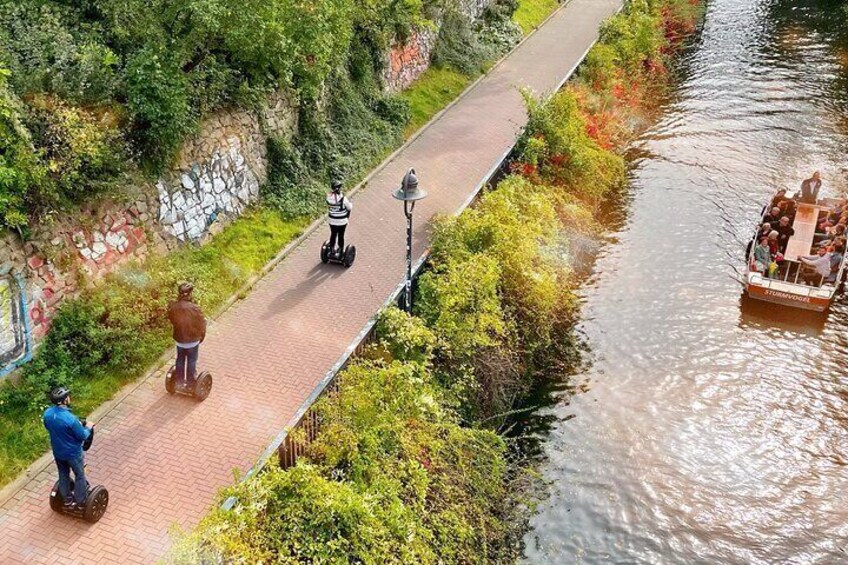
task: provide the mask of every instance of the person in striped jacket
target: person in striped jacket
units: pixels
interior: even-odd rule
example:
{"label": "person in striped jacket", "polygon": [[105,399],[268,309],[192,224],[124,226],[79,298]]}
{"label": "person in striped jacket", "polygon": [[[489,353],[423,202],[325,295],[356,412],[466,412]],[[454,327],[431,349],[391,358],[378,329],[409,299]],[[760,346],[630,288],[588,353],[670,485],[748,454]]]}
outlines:
{"label": "person in striped jacket", "polygon": [[331,192],[327,194],[326,200],[328,207],[328,221],[330,228],[331,235],[330,240],[330,253],[337,257],[344,252],[345,244],[345,231],[349,221],[350,213],[352,209],[352,203],[342,192],[342,183],[338,180],[333,180],[331,184]]}

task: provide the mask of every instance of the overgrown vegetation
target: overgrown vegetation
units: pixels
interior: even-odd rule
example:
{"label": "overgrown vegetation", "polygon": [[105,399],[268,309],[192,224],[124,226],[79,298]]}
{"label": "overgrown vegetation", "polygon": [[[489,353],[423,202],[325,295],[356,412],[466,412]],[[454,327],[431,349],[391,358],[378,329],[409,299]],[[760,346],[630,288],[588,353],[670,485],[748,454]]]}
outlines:
{"label": "overgrown vegetation", "polygon": [[324,103],[313,102],[309,111],[302,111],[298,135],[290,142],[274,139],[269,141],[269,182],[265,190],[265,202],[279,210],[287,217],[313,216],[321,209],[326,187],[331,177],[345,179],[351,183],[361,178],[387,154],[401,143],[403,129],[409,119],[409,107],[402,98],[384,93],[369,53],[365,49],[358,47],[353,49],[348,68],[339,70],[330,77],[327,88],[334,94]]}
{"label": "overgrown vegetation", "polygon": [[270,192],[271,202],[287,214],[308,211],[315,191],[310,186],[330,175],[360,175],[396,145],[410,115],[402,98],[385,95],[377,78],[390,43],[440,19],[442,31],[435,58],[443,65],[470,74],[478,73],[518,40],[520,30],[509,18],[515,8],[511,0],[497,0],[477,24],[459,13],[456,0],[406,0],[399,2],[364,0],[247,0],[129,0],[118,3],[102,0],[69,3],[58,0],[0,0],[0,94],[3,178],[0,182],[0,226],[24,229],[29,220],[120,188],[124,173],[142,169],[154,175],[170,164],[185,137],[195,131],[202,117],[227,105],[257,107],[272,90],[286,88],[297,100],[301,109],[301,128],[293,150],[275,152],[295,160],[290,168],[308,171],[308,175],[278,180]]}
{"label": "overgrown vegetation", "polygon": [[380,56],[357,42],[352,43],[347,66],[333,72],[327,78],[327,91],[334,93],[324,101],[309,101],[307,107],[301,109],[298,135],[290,142],[270,140],[270,182],[265,193],[266,201],[288,217],[314,214],[323,204],[324,190],[330,177],[346,179],[350,185],[362,177],[403,141],[404,136],[414,132],[439,110],[458,95],[471,79],[511,48],[520,39],[520,30],[509,19],[515,7],[510,0],[498,0],[492,4],[476,22],[459,12],[454,3],[445,3],[433,66],[423,80],[402,95],[388,95],[382,89],[375,60]]}
{"label": "overgrown vegetation", "polygon": [[0,5],[0,69],[4,82],[0,89],[4,135],[2,139],[3,180],[0,184],[0,225],[23,227],[27,219],[98,194],[131,158],[130,168],[139,165],[153,174],[168,165],[185,136],[194,131],[201,117],[227,104],[253,106],[273,89],[288,88],[308,108],[321,98],[329,82],[338,86],[337,70],[348,66],[352,45],[366,52],[374,69],[394,37],[407,35],[414,25],[427,25],[439,3],[430,1],[376,2],[369,0],[247,0],[148,0],[64,2],[57,0],[1,0]]}
{"label": "overgrown vegetation", "polygon": [[[380,314],[376,343],[340,377],[339,391],[325,396],[317,405],[321,430],[294,467],[285,471],[274,465],[257,478],[228,489],[223,496],[235,496],[239,502],[235,511],[214,510],[194,532],[180,542],[170,560],[177,563],[194,563],[204,558],[234,563],[277,562],[496,563],[513,561],[520,552],[520,514],[515,513],[522,495],[502,439],[486,429],[495,429],[534,379],[542,378],[560,360],[575,357],[569,329],[575,312],[574,279],[569,267],[554,250],[562,239],[599,230],[592,216],[601,201],[623,185],[625,171],[619,150],[661,88],[669,83],[665,64],[682,37],[672,30],[693,25],[699,6],[678,0],[648,2],[636,1],[605,25],[601,41],[576,80],[546,103],[527,99],[531,122],[517,151],[516,172],[459,217],[441,219],[433,235],[431,268],[421,277],[414,318],[392,308]],[[617,118],[628,118],[627,125],[599,124],[596,99],[609,99],[605,109]],[[626,97],[619,95],[618,87],[625,78],[639,87]],[[615,80],[597,82],[599,65],[614,73]]]}

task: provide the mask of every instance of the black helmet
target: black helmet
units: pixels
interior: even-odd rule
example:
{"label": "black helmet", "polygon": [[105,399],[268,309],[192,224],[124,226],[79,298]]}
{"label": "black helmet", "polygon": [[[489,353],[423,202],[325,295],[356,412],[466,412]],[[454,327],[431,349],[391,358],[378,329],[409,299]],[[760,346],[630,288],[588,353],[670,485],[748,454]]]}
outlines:
{"label": "black helmet", "polygon": [[339,179],[334,179],[331,183],[331,187],[333,192],[336,193],[340,193],[342,189],[342,183]]}
{"label": "black helmet", "polygon": [[70,393],[68,389],[62,386],[60,386],[51,390],[50,395],[50,399],[52,403],[58,405],[65,401],[68,397]]}
{"label": "black helmet", "polygon": [[192,293],[194,288],[192,283],[188,282],[182,282],[178,288],[178,293],[179,297],[188,297]]}

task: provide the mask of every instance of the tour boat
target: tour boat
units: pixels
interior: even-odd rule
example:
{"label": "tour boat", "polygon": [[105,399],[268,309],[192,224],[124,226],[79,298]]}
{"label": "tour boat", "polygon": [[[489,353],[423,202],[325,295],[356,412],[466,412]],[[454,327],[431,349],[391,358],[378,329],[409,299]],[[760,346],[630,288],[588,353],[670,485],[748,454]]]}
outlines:
{"label": "tour boat", "polygon": [[[819,199],[815,204],[797,202],[795,217],[792,224],[794,235],[790,237],[783,257],[784,263],[781,269],[772,278],[746,267],[744,285],[746,294],[753,299],[819,312],[824,312],[829,308],[841,286],[848,253],[844,252],[836,280],[833,284],[825,282],[819,286],[808,285],[801,278],[801,268],[800,256],[811,255],[817,227],[821,214],[827,214],[838,202],[837,199]],[[749,256],[753,257],[754,249],[757,244],[755,232]],[[768,205],[764,214],[768,212]]]}

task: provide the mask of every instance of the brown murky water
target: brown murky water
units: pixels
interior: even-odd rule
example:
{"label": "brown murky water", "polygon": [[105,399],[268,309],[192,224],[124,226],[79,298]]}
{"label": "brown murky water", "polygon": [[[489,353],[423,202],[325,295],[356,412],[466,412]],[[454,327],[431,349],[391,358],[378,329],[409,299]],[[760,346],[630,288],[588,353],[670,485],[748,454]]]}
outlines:
{"label": "brown murky water", "polygon": [[848,18],[839,2],[793,2],[786,0],[711,0],[702,32],[683,62],[680,86],[655,126],[635,143],[632,182],[619,222],[582,291],[583,321],[580,329],[591,349],[591,366],[574,379],[588,384],[588,393],[553,392],[556,402],[534,415],[543,440],[543,473],[551,493],[537,511],[525,540],[527,563],[848,563],[848,296],[841,297],[827,318],[746,302],[734,277],[761,206],[777,185],[795,189],[812,170],[821,169],[831,195],[845,190],[848,161]]}

